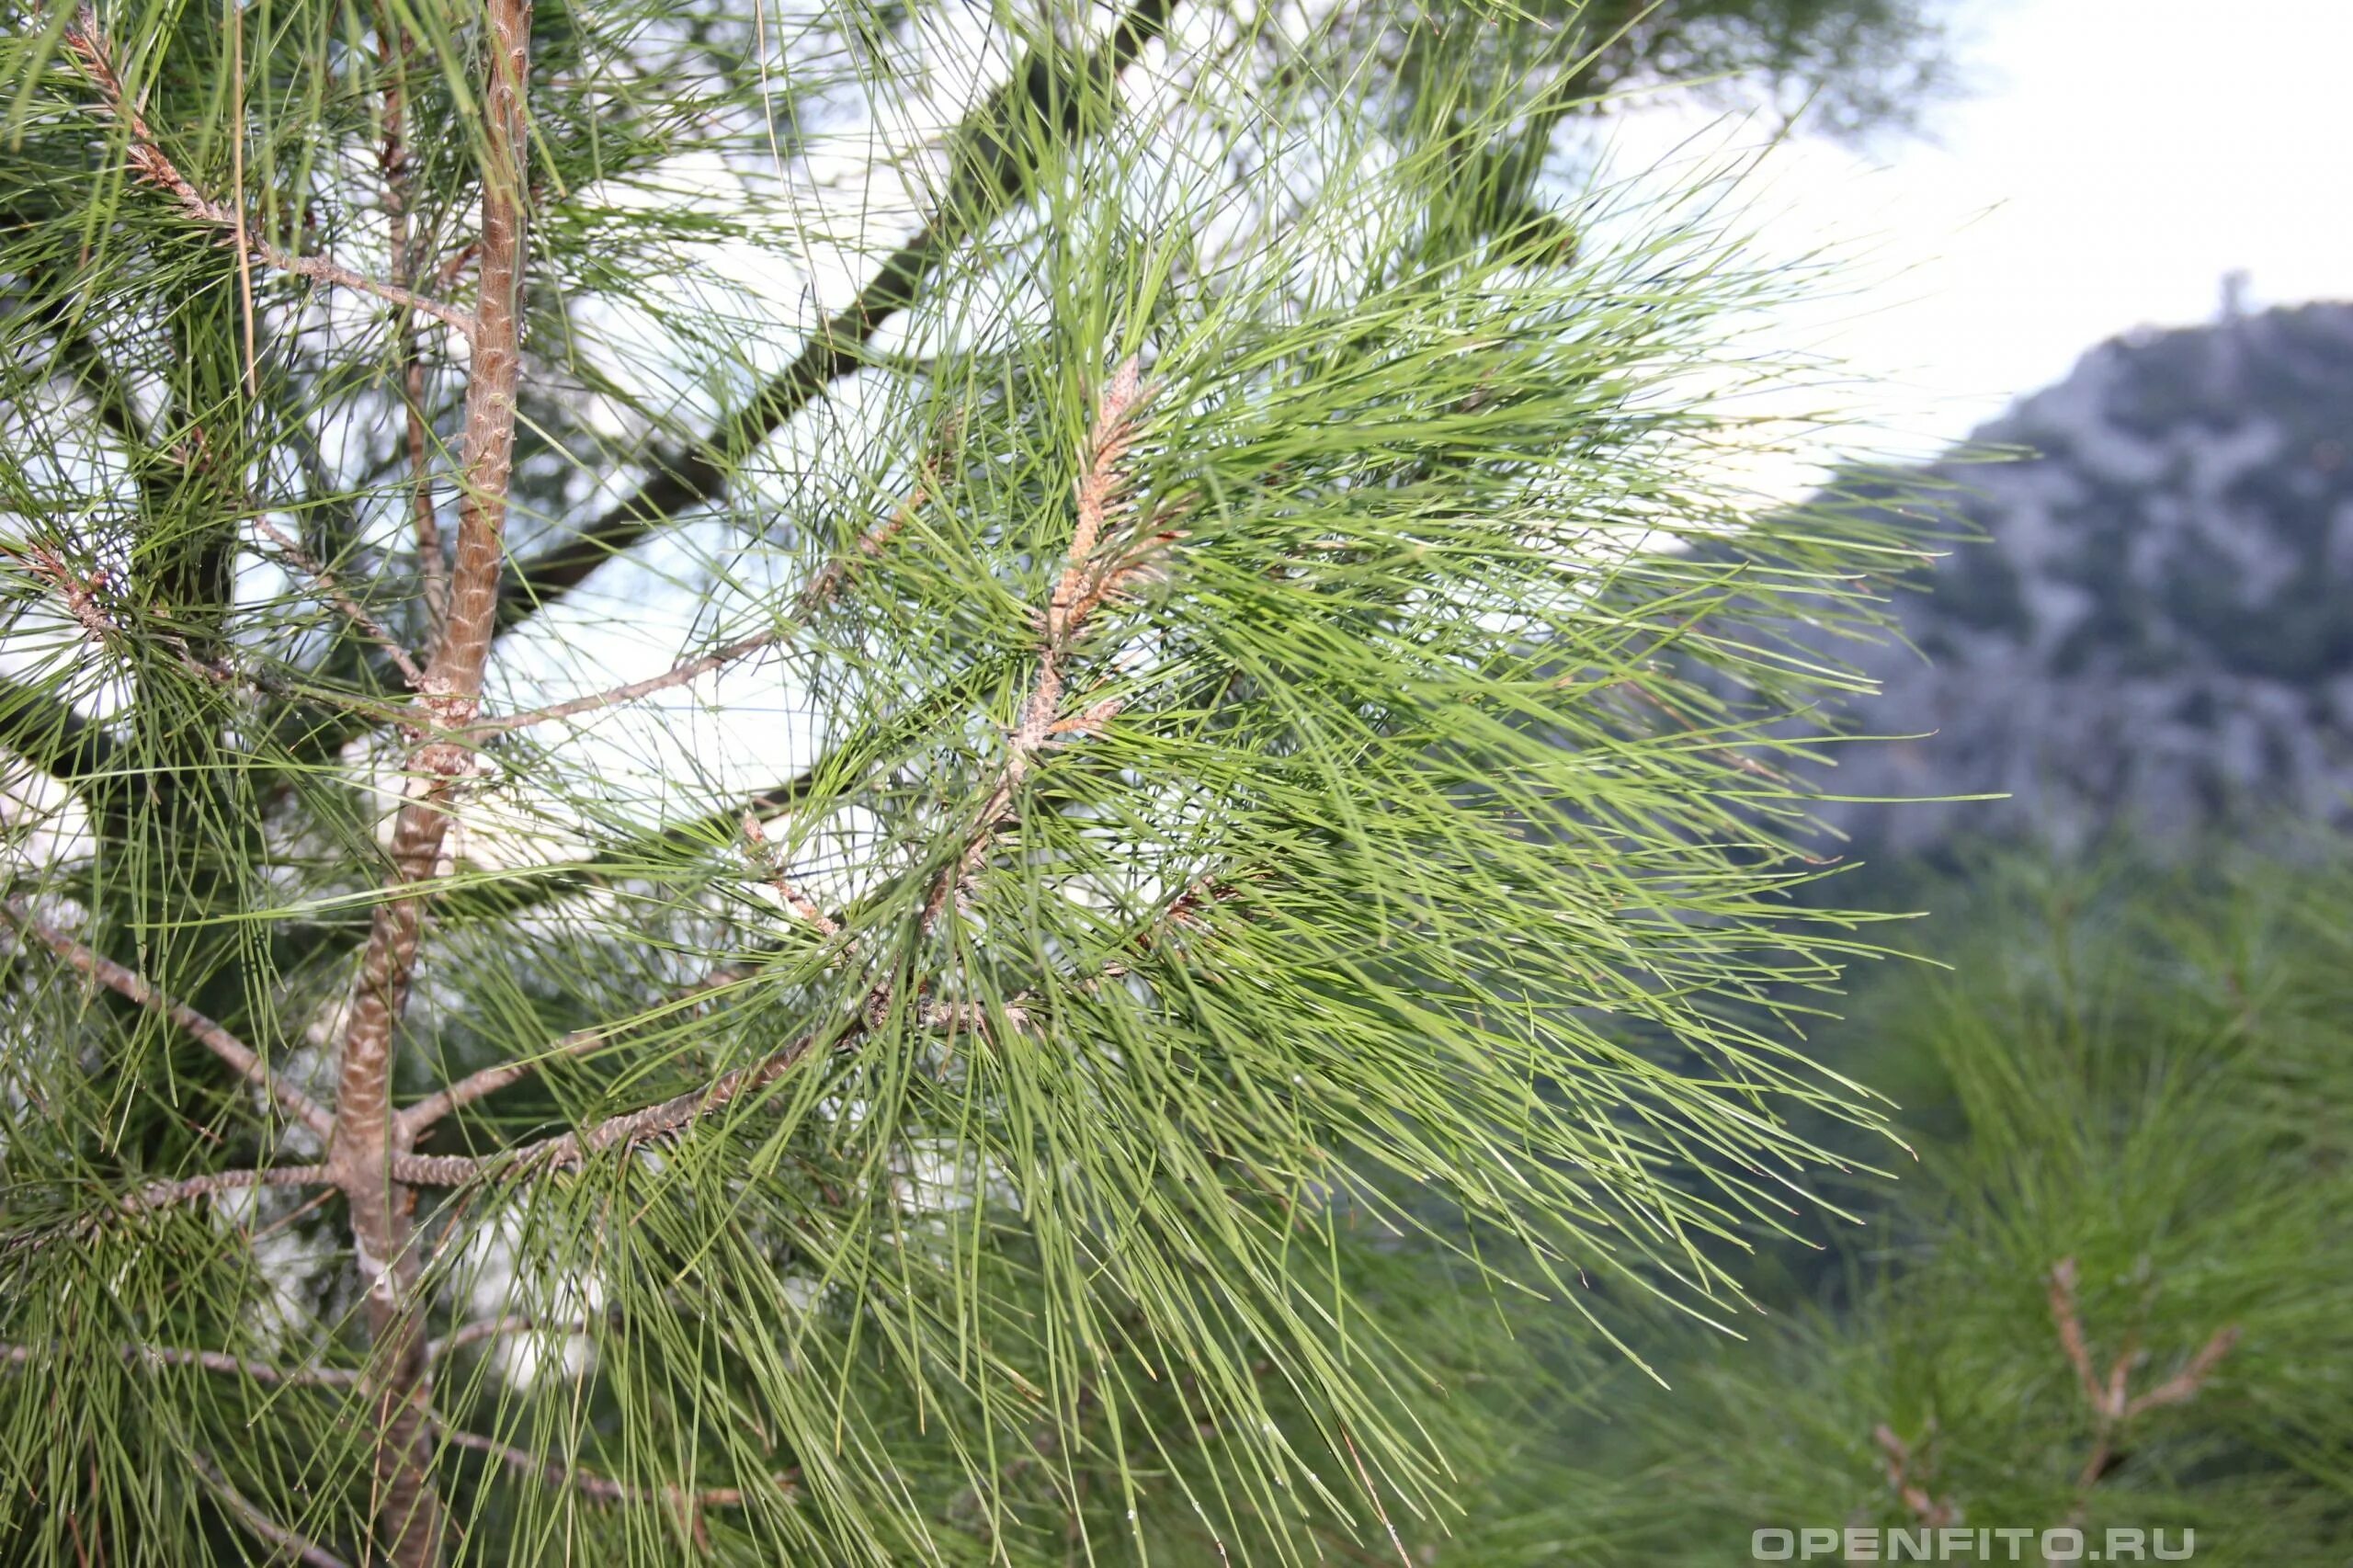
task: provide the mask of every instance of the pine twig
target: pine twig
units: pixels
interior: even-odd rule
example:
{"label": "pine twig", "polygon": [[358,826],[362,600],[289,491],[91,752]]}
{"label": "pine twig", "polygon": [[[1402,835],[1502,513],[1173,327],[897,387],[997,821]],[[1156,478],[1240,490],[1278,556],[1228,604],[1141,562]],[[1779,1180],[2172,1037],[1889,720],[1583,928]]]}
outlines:
{"label": "pine twig", "polygon": [[569,699],[525,712],[475,721],[465,728],[470,734],[503,733],[611,707],[687,684],[704,675],[722,668],[782,640],[790,629],[779,626],[736,640],[709,653],[676,665],[661,674],[597,693]]}
{"label": "pine twig", "polygon": [[119,1199],[117,1207],[125,1213],[140,1213],[231,1191],[267,1186],[333,1185],[335,1179],[328,1165],[315,1164],[223,1170],[179,1179],[152,1182]]}
{"label": "pine twig", "polygon": [[[603,1047],[640,1019],[622,1023],[603,1024],[577,1030],[559,1039],[536,1056],[516,1059],[477,1071],[403,1109],[396,1118],[410,1142],[444,1117],[540,1070],[547,1062],[588,1053]],[[751,971],[723,967],[669,997],[665,1007],[744,982]]]}
{"label": "pine twig", "polygon": [[471,338],[478,327],[473,315],[402,287],[378,281],[324,256],[294,255],[250,230],[243,210],[214,200],[189,180],[164,151],[140,109],[129,100],[94,17],[85,10],[64,33],[64,47],[84,76],[97,90],[107,111],[127,129],[131,142],[129,163],[134,175],[170,196],[183,214],[196,222],[222,231],[241,255],[294,276],[366,294],[433,318]]}
{"label": "pine twig", "polygon": [[914,519],[940,489],[940,473],[956,460],[962,438],[961,414],[952,414],[938,426],[926,457],[919,465],[915,483],[888,517],[859,537],[849,554],[828,561],[799,596],[799,609],[804,617],[830,604],[867,562],[876,558]]}
{"label": "pine twig", "polygon": [[1886,1455],[1886,1473],[1890,1484],[1904,1506],[1922,1526],[1938,1529],[1956,1521],[1961,1514],[1949,1500],[1935,1498],[1926,1487],[1926,1464],[1920,1464],[1915,1473],[1915,1453],[1891,1426],[1883,1423],[1874,1427],[1872,1437]]}
{"label": "pine twig", "polygon": [[189,1453],[188,1460],[228,1512],[250,1532],[312,1568],[348,1568],[348,1564],[307,1538],[273,1520],[238,1492],[210,1459],[199,1453]]}
{"label": "pine twig", "polygon": [[[820,1037],[813,1033],[800,1038],[756,1062],[723,1074],[707,1085],[651,1106],[608,1118],[591,1128],[555,1135],[485,1157],[396,1155],[390,1164],[394,1179],[415,1185],[458,1187],[492,1176],[520,1175],[579,1166],[589,1154],[618,1147],[631,1148],[673,1135],[782,1077],[815,1049]],[[867,1008],[862,1007],[838,1043],[846,1045],[865,1032]]]}
{"label": "pine twig", "polygon": [[366,635],[385,649],[413,690],[422,688],[425,674],[405,647],[380,621],[342,590],[332,573],[311,558],[299,543],[257,513],[255,518],[256,528],[276,545],[292,565],[314,581],[336,609]]}
{"label": "pine twig", "polygon": [[2229,1325],[2216,1332],[2192,1357],[2181,1371],[2165,1382],[2131,1401],[2124,1409],[2123,1418],[2128,1421],[2153,1408],[2186,1403],[2196,1395],[2241,1337],[2242,1331],[2235,1325]]}
{"label": "pine twig", "polygon": [[767,884],[778,892],[793,914],[814,927],[822,937],[830,939],[838,936],[842,928],[783,872],[775,860],[775,856],[756,812],[746,812],[742,818],[742,828]]}
{"label": "pine twig", "polygon": [[2063,1348],[2080,1382],[2087,1402],[2104,1421],[2111,1418],[2105,1392],[2096,1372],[2080,1320],[2076,1296],[2077,1270],[2075,1260],[2071,1256],[2061,1259],[2050,1272],[2047,1294],[2050,1311]]}
{"label": "pine twig", "polygon": [[17,899],[0,903],[0,912],[21,931],[36,938],[82,975],[110,989],[142,1008],[171,1020],[322,1138],[332,1136],[335,1125],[334,1117],[303,1092],[276,1076],[244,1041],[194,1008],[157,991],[143,978],[39,919]]}
{"label": "pine twig", "polygon": [[[240,1358],[228,1352],[125,1344],[119,1348],[124,1361],[134,1366],[190,1367],[222,1375],[242,1377],[269,1386],[350,1387],[360,1380],[357,1369],[328,1368],[285,1369]],[[20,1366],[32,1363],[43,1353],[39,1346],[0,1343],[0,1363]]]}
{"label": "pine twig", "polygon": [[2242,1331],[2231,1324],[2214,1333],[2175,1376],[2136,1398],[2130,1395],[2129,1376],[2135,1351],[2130,1338],[2104,1382],[2097,1377],[2079,1314],[2076,1260],[2068,1256],[2053,1266],[2049,1278],[2048,1300],[2061,1346],[2076,1374],[2094,1415],[2095,1443],[2076,1480],[2076,1500],[2067,1520],[2071,1526],[2081,1522],[2092,1491],[2113,1465],[2116,1440],[2123,1427],[2150,1409],[2183,1403],[2195,1397],[2238,1341]]}
{"label": "pine twig", "polygon": [[[558,1459],[445,1425],[438,1427],[441,1437],[451,1446],[482,1453],[519,1472],[533,1475],[553,1485],[567,1486],[599,1503],[645,1506],[665,1505],[676,1510],[702,1547],[709,1544],[699,1516],[704,1508],[743,1506],[747,1495],[739,1488],[688,1489],[669,1485],[648,1489],[573,1466]],[[770,1478],[779,1491],[790,1497],[794,1491],[794,1472],[786,1471]]]}
{"label": "pine twig", "polygon": [[1122,462],[1140,435],[1142,410],[1152,395],[1132,356],[1120,365],[1101,395],[1088,441],[1086,467],[1076,483],[1076,519],[1063,571],[1039,619],[1040,643],[1036,678],[1008,739],[1006,761],[956,858],[942,871],[924,906],[923,927],[932,930],[988,853],[1035,754],[1053,741],[1100,731],[1123,707],[1117,698],[1095,703],[1074,716],[1061,712],[1065,683],[1064,662],[1094,611],[1142,568],[1142,557],[1175,537],[1157,534],[1104,565],[1096,560],[1099,548],[1126,505],[1129,482]]}
{"label": "pine twig", "polygon": [[82,628],[85,639],[98,647],[109,643],[121,630],[101,598],[110,581],[105,568],[94,568],[85,574],[72,567],[56,549],[38,541],[20,546],[0,540],[0,553],[14,561],[58,594],[69,616]]}

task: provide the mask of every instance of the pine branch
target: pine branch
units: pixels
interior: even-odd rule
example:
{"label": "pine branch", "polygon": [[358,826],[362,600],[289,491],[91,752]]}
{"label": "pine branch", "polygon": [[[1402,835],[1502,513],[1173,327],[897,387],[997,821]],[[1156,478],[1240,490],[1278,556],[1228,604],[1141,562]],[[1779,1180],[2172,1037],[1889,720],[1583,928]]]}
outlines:
{"label": "pine branch", "polygon": [[119,1199],[117,1208],[126,1213],[139,1213],[218,1195],[224,1192],[267,1186],[335,1185],[330,1166],[322,1164],[230,1169],[174,1180],[153,1181]]}
{"label": "pine branch", "polygon": [[[624,1030],[643,1020],[640,1018],[624,1023],[601,1025],[577,1030],[556,1040],[539,1054],[479,1070],[400,1111],[397,1118],[409,1143],[445,1116],[538,1072],[549,1062],[592,1052],[618,1038]],[[751,977],[749,971],[722,968],[667,999],[665,1008],[713,991],[737,984]]]}
{"label": "pine branch", "polygon": [[915,236],[889,257],[851,303],[814,330],[801,354],[743,410],[693,446],[654,454],[652,477],[577,536],[520,565],[500,608],[501,626],[513,626],[575,587],[606,561],[726,492],[734,470],[800,411],[865,363],[867,346],[892,316],[915,302],[935,273],[1027,194],[1035,173],[1026,127],[1041,123],[1067,142],[1092,133],[1076,113],[1092,83],[1108,88],[1150,41],[1163,36],[1181,0],[1142,0],[1120,16],[1101,46],[1075,62],[1053,47],[1029,51],[1006,82],[957,132],[949,188]]}
{"label": "pine branch", "polygon": [[[704,1508],[743,1506],[747,1494],[739,1488],[689,1489],[667,1485],[655,1489],[640,1487],[585,1470],[551,1457],[444,1425],[438,1433],[449,1445],[487,1455],[506,1467],[554,1485],[569,1487],[601,1504],[661,1505],[676,1510],[701,1543],[707,1545],[699,1516]],[[779,1492],[789,1497],[794,1494],[794,1471],[784,1471],[771,1478]]]}
{"label": "pine branch", "polygon": [[250,1532],[312,1568],[349,1568],[344,1561],[290,1528],[275,1522],[235,1490],[210,1458],[195,1452],[187,1457],[231,1515]]}
{"label": "pine branch", "polygon": [[2241,1337],[2238,1326],[2229,1325],[2212,1335],[2177,1375],[2135,1399],[2130,1395],[2129,1378],[2136,1349],[2130,1336],[2104,1383],[2097,1375],[2078,1310],[2076,1262],[2071,1256],[2055,1263],[2048,1278],[2048,1304],[2063,1350],[2077,1376],[2094,1416],[2094,1445],[2075,1482],[2076,1500],[2066,1523],[2080,1525],[2093,1490],[2108,1473],[2117,1457],[2115,1444],[2121,1429],[2148,1410],[2187,1403],[2198,1393]]}
{"label": "pine branch", "polygon": [[822,937],[830,939],[838,937],[842,928],[787,876],[778,862],[756,812],[747,811],[740,820],[744,834],[767,884],[777,892],[789,910],[817,930]]}
{"label": "pine branch", "polygon": [[[464,747],[448,739],[428,739],[410,757],[427,786],[395,814],[387,897],[375,906],[342,1045],[332,1167],[347,1199],[373,1353],[379,1434],[373,1454],[380,1491],[378,1522],[397,1568],[429,1568],[440,1560],[444,1525],[428,1441],[419,1260],[412,1244],[413,1199],[395,1172],[409,1148],[407,1131],[390,1105],[396,1029],[414,973],[432,874],[449,824],[449,788],[470,765]],[[489,63],[484,92],[478,304],[473,319],[461,456],[465,488],[444,625],[422,682],[420,701],[438,731],[461,728],[475,718],[494,625],[514,458],[526,248],[526,115],[530,34],[529,0],[484,0],[483,15]]]}
{"label": "pine branch", "polygon": [[[284,1369],[219,1351],[133,1345],[119,1347],[124,1361],[134,1366],[163,1367],[191,1367],[221,1375],[241,1377],[269,1386],[306,1386],[345,1388],[356,1385],[361,1378],[357,1369],[326,1368]],[[28,1365],[52,1352],[35,1346],[0,1343],[0,1360],[12,1365]]]}
{"label": "pine branch", "polygon": [[[707,1085],[651,1106],[610,1117],[589,1129],[555,1135],[488,1156],[398,1156],[392,1163],[392,1174],[404,1183],[458,1187],[487,1177],[527,1175],[577,1167],[591,1154],[617,1148],[629,1149],[674,1135],[722,1110],[745,1095],[771,1085],[801,1062],[819,1043],[819,1035],[805,1035],[757,1062],[722,1074]],[[866,1031],[864,1007],[835,1043],[847,1047]]]}
{"label": "pine branch", "polygon": [[1923,1525],[1931,1528],[1941,1528],[1960,1516],[1949,1500],[1936,1498],[1927,1489],[1923,1462],[1889,1425],[1881,1424],[1873,1428],[1873,1438],[1887,1456],[1886,1471],[1889,1483],[1906,1509]]}
{"label": "pine branch", "polygon": [[522,713],[477,720],[465,727],[465,733],[473,735],[503,733],[609,708],[678,687],[733,664],[784,639],[790,629],[780,626],[741,638],[699,658],[680,664],[661,674],[594,694],[576,698]]}
{"label": "pine branch", "polygon": [[345,593],[331,573],[310,558],[298,543],[256,512],[255,519],[257,529],[271,540],[295,568],[312,579],[340,613],[372,642],[384,648],[413,689],[422,689],[424,674],[405,647],[378,619]]}
{"label": "pine branch", "polygon": [[404,288],[379,282],[327,257],[288,253],[254,231],[242,210],[218,202],[194,185],[165,153],[138,107],[126,101],[125,89],[93,17],[85,10],[63,35],[66,50],[86,80],[96,88],[107,111],[127,129],[130,139],[129,166],[139,177],[170,196],[185,217],[218,231],[244,256],[295,277],[366,294],[433,318],[471,338],[477,330],[476,318],[459,309],[425,297]]}
{"label": "pine branch", "polygon": [[961,415],[951,415],[936,432],[926,458],[921,463],[914,484],[889,517],[859,537],[849,555],[828,561],[798,597],[797,603],[803,619],[832,603],[865,563],[875,559],[915,517],[941,486],[943,472],[955,461],[961,444]]}
{"label": "pine branch", "polygon": [[2235,1325],[2229,1325],[2216,1332],[2192,1357],[2180,1372],[2161,1384],[2132,1399],[2125,1407],[2121,1417],[2128,1422],[2151,1409],[2187,1403],[2200,1392],[2241,1337],[2241,1330]]}
{"label": "pine branch", "polygon": [[1002,832],[1008,810],[1035,754],[1055,740],[1097,732],[1121,710],[1119,699],[1098,702],[1072,716],[1062,714],[1065,661],[1094,611],[1142,567],[1144,554],[1174,536],[1158,535],[1139,544],[1130,540],[1108,564],[1097,560],[1100,547],[1126,504],[1128,483],[1121,463],[1137,438],[1141,411],[1150,395],[1132,356],[1117,369],[1098,402],[1084,468],[1076,484],[1076,517],[1063,568],[1039,621],[1041,641],[1035,683],[1007,739],[1007,754],[1000,772],[955,860],[942,871],[924,906],[924,930],[932,931]]}
{"label": "pine branch", "polygon": [[17,899],[0,902],[0,913],[21,931],[36,938],[75,971],[146,1010],[171,1020],[320,1137],[332,1137],[335,1119],[304,1093],[278,1078],[244,1042],[197,1010],[155,990],[144,979],[38,918]]}
{"label": "pine branch", "polygon": [[2076,1266],[2074,1257],[2062,1258],[2050,1272],[2047,1293],[2049,1309],[2063,1352],[2075,1371],[2088,1404],[2105,1419],[2109,1418],[2107,1394],[2095,1370],[2078,1312],[2076,1294]]}

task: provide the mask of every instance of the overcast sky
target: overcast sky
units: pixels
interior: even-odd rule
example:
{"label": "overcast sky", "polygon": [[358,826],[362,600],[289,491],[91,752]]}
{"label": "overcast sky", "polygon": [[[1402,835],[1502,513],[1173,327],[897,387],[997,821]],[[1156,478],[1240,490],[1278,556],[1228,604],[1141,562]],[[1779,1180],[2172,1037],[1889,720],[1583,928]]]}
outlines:
{"label": "overcast sky", "polygon": [[[1958,29],[1956,53],[1975,91],[1929,113],[1931,142],[1891,142],[1861,153],[1804,136],[1767,153],[1748,188],[1768,244],[1795,254],[1831,241],[1849,258],[1850,297],[1824,303],[1808,325],[1865,380],[1851,391],[1859,413],[1913,443],[1954,439],[2017,397],[2061,378],[2084,349],[2132,326],[2194,324],[2217,315],[2224,274],[2244,269],[2253,307],[2320,299],[2353,300],[2353,3],[2317,0],[1946,0]],[[1677,108],[1638,114],[1617,130],[1616,166],[1642,167],[1695,134],[1719,147],[1757,147],[1768,131]]]}

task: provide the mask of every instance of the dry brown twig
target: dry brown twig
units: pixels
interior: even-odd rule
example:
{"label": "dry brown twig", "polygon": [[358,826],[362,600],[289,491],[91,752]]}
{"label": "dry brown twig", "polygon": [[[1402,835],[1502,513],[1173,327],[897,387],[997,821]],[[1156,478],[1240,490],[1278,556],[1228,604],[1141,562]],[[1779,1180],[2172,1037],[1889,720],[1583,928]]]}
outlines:
{"label": "dry brown twig", "polygon": [[290,254],[252,231],[243,211],[214,200],[187,177],[164,150],[138,106],[131,101],[94,17],[85,10],[65,31],[63,43],[78,70],[97,91],[107,112],[124,126],[130,140],[129,166],[141,179],[169,195],[186,217],[222,233],[223,241],[238,247],[240,255],[294,276],[365,293],[433,318],[471,338],[477,325],[473,315],[404,288],[376,281],[327,257]]}
{"label": "dry brown twig", "polygon": [[425,674],[405,647],[381,622],[345,592],[332,573],[311,558],[300,544],[258,513],[255,517],[256,525],[296,569],[311,578],[338,611],[370,640],[385,649],[413,690],[422,687]]}
{"label": "dry brown twig", "polygon": [[2132,1421],[2152,1409],[2187,1403],[2200,1391],[2240,1338],[2241,1329],[2228,1324],[2212,1335],[2175,1376],[2135,1398],[2130,1394],[2130,1374],[2139,1350],[2131,1335],[2104,1379],[2097,1374],[2079,1312],[2077,1265],[2071,1256],[2054,1264],[2048,1279],[2048,1301],[2057,1335],[2094,1415],[2095,1445],[2076,1480],[2077,1500],[2069,1523],[2079,1522],[2092,1489],[2110,1470],[2118,1437]]}
{"label": "dry brown twig", "polygon": [[1924,1526],[1937,1529],[1959,1521],[1960,1509],[1949,1500],[1934,1497],[1927,1488],[1927,1467],[1922,1453],[1915,1453],[1891,1426],[1883,1423],[1873,1428],[1872,1437],[1886,1456],[1886,1473],[1890,1484],[1906,1509]]}
{"label": "dry brown twig", "polygon": [[216,1464],[206,1455],[192,1453],[188,1456],[192,1466],[212,1490],[224,1507],[244,1528],[310,1568],[349,1568],[346,1562],[289,1528],[271,1519],[231,1484]]}
{"label": "dry brown twig", "polygon": [[40,941],[78,973],[178,1026],[313,1131],[324,1138],[333,1132],[334,1118],[306,1094],[274,1074],[249,1046],[204,1015],[155,989],[142,977],[38,918],[20,900],[0,902],[0,913],[22,933]]}

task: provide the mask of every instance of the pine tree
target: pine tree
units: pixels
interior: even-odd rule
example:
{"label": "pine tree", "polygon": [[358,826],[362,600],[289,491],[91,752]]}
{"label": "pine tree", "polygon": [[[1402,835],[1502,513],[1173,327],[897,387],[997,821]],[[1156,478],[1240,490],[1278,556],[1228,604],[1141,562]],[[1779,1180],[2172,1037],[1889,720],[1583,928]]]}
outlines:
{"label": "pine tree", "polygon": [[[549,0],[169,6],[20,11],[6,43],[5,494],[7,818],[0,1520],[20,1561],[1287,1561],[1438,1537],[1478,1444],[1481,1298],[1542,1300],[1602,1325],[1631,1297],[1736,1297],[1725,1255],[1818,1157],[1797,1112],[1876,1125],[1858,1092],[1809,1066],[1788,1026],[1860,947],[1855,920],[1784,902],[1812,877],[1802,791],[1775,763],[1850,678],[1803,648],[1874,623],[1878,575],[1907,557],[1867,527],[1749,505],[1722,459],[1755,435],[1733,399],[1782,371],[1730,331],[1781,282],[1742,267],[1711,208],[1593,194],[1535,222],[1539,148],[1594,85],[1628,79],[1627,34],[1474,11],[850,7],[735,11]],[[597,670],[632,632],[671,647],[626,684]]]}
{"label": "pine tree", "polygon": [[[1871,1063],[1921,1156],[1901,1185],[1858,1189],[1846,1256],[1786,1287],[1744,1343],[1678,1333],[1644,1341],[1675,1391],[1643,1391],[1614,1372],[1596,1398],[1622,1417],[1608,1439],[1548,1456],[1544,1528],[1608,1546],[1582,1555],[1604,1563],[1711,1565],[1753,1554],[1758,1531],[1815,1530],[1814,1561],[2154,1561],[2318,1566],[2341,1560],[2353,1499],[2345,1456],[2353,1452],[2352,1169],[2353,1068],[2343,1045],[2353,1021],[2353,883],[2342,845],[2306,832],[2264,854],[2209,840],[2165,869],[2128,845],[2073,865],[2015,852],[1976,860],[1967,882],[1928,881],[1945,971],[1893,965],[1854,998],[1852,1019],[1821,1037],[1826,1055]],[[1861,1529],[1856,1554],[1822,1537]],[[1957,1529],[1965,1548],[1921,1547]]]}

